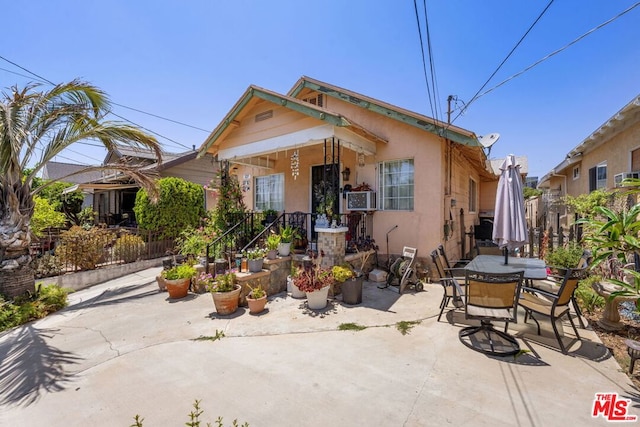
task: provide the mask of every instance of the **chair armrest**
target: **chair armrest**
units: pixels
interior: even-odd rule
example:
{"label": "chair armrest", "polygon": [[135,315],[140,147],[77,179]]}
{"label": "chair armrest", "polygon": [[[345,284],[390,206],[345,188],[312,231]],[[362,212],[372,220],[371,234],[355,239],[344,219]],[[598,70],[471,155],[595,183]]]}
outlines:
{"label": "chair armrest", "polygon": [[453,277],[465,277],[466,273],[465,274],[465,269],[460,267],[456,267],[454,268],[444,268],[445,272],[445,273],[449,274]]}
{"label": "chair armrest", "polygon": [[540,289],[531,287],[523,286],[521,289],[522,292],[534,293],[542,295],[550,299],[554,299],[554,300],[558,298],[558,295],[553,293],[548,292]]}

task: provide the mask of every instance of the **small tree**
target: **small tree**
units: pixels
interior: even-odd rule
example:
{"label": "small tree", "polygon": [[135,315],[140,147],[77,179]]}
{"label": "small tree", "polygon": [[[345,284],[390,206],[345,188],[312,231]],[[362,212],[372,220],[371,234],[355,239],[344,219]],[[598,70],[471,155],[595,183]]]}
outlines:
{"label": "small tree", "polygon": [[189,227],[198,227],[201,219],[205,215],[204,198],[203,190],[201,186],[180,178],[166,177],[157,181],[159,196],[155,204],[151,199],[147,191],[142,188],[137,194],[134,210],[139,227],[148,231],[160,231],[162,236],[166,238],[174,238],[179,236],[181,232]]}
{"label": "small tree", "polygon": [[35,203],[33,215],[31,219],[31,230],[35,236],[41,237],[44,229],[55,227],[61,227],[65,225],[66,221],[65,215],[55,210],[54,206],[46,199],[39,197],[34,197],[34,203]]}

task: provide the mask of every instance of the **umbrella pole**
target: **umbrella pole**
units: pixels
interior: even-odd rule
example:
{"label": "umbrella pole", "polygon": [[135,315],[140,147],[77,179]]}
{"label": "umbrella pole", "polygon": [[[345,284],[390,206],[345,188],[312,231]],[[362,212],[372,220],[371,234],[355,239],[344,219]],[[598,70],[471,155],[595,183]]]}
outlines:
{"label": "umbrella pole", "polygon": [[507,246],[505,246],[503,250],[504,252],[505,261],[505,265],[508,265],[508,254],[509,250]]}

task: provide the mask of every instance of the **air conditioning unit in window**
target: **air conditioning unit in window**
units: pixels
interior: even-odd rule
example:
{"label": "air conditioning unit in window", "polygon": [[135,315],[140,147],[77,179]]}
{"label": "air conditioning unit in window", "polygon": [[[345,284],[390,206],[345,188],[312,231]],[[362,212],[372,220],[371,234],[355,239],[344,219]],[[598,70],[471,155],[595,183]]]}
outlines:
{"label": "air conditioning unit in window", "polygon": [[622,181],[625,179],[640,179],[640,172],[630,172],[626,173],[620,173],[615,175],[614,178],[614,186],[617,187],[621,187],[622,185]]}
{"label": "air conditioning unit in window", "polygon": [[347,209],[353,211],[369,211],[376,210],[376,193],[372,191],[355,191],[346,193]]}

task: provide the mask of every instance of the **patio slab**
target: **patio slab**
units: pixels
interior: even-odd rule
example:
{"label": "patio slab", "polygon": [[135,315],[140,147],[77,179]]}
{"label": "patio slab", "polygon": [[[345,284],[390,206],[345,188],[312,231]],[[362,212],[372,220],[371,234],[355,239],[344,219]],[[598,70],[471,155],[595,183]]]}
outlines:
{"label": "patio slab", "polygon": [[[458,339],[458,331],[466,325],[462,311],[450,311],[437,323],[441,293],[440,285],[427,285],[424,292],[399,294],[392,289],[378,289],[375,283],[366,283],[361,306],[343,305],[337,297],[324,311],[307,310],[305,302],[280,293],[270,298],[267,313],[252,316],[245,307],[225,318],[216,315],[210,294],[194,295],[173,302],[157,290],[155,278],[161,268],[152,268],[71,294],[71,306],[47,318],[15,329],[0,337],[0,425],[95,426],[130,426],[136,413],[142,415],[145,426],[178,425],[187,421],[194,399],[202,399],[203,421],[213,422],[221,415],[229,426],[234,418],[253,426],[318,426],[323,425],[410,426],[449,425],[468,426],[504,426],[609,425],[603,417],[591,417],[595,393],[618,393],[620,398],[631,399],[628,414],[640,416],[640,395],[592,330],[578,329],[584,340],[571,342],[572,330],[566,327],[569,355],[561,354],[547,324],[543,338],[536,336],[532,325],[516,324],[512,330],[527,353],[515,358],[492,358],[466,348]],[[368,327],[361,331],[339,331],[339,325],[352,322]],[[395,324],[401,321],[419,321],[404,336]]]}

